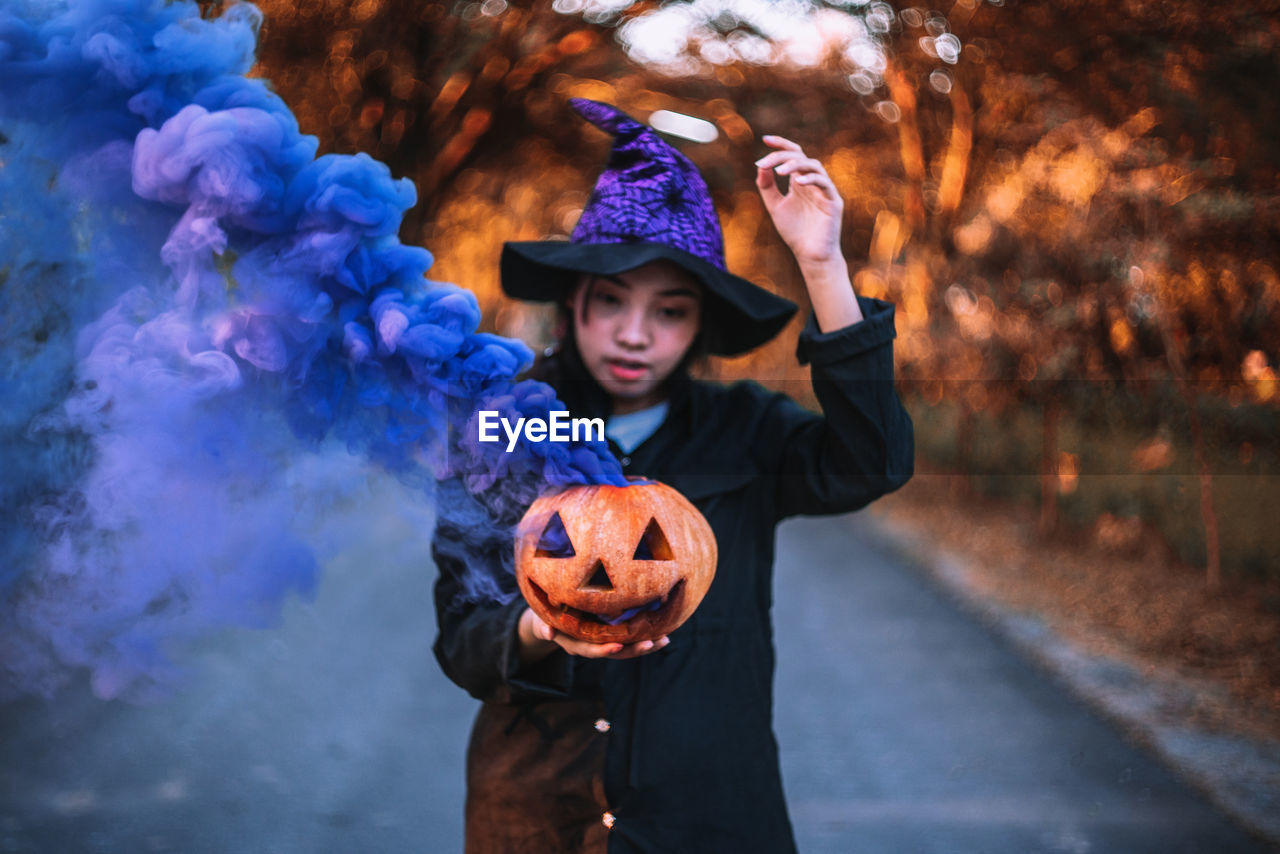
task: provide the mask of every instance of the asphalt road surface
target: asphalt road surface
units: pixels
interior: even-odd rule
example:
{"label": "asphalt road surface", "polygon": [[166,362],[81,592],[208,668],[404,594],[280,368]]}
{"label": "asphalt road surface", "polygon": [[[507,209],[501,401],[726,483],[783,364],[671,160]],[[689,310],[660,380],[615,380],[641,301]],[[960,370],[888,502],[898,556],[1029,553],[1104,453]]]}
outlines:
{"label": "asphalt road surface", "polygon": [[[96,700],[81,686],[51,703],[33,700],[0,706],[0,852],[242,854],[430,854],[461,851],[462,759],[474,702],[440,675],[429,650],[434,634],[430,597],[434,571],[424,551],[429,523],[395,487],[384,484],[343,519],[362,537],[328,565],[316,600],[289,603],[279,629],[228,632],[189,656],[190,678],[171,699],[145,707]],[[862,852],[1245,852],[1268,851],[1043,674],[1022,660],[909,566],[874,546],[864,518],[791,521],[780,530],[776,605],[778,640],[777,725],[788,795],[801,852],[812,854]]]}

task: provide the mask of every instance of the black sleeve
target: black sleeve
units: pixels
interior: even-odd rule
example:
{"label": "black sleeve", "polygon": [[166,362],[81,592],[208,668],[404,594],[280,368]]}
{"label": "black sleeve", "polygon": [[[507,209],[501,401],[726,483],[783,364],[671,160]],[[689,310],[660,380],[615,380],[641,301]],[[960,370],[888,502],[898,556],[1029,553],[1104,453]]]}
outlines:
{"label": "black sleeve", "polygon": [[514,544],[509,531],[478,535],[475,526],[462,525],[444,518],[446,512],[443,508],[432,541],[432,557],[439,571],[434,590],[438,634],[432,649],[445,675],[481,701],[513,703],[535,698],[563,698],[569,695],[573,681],[573,660],[560,649],[530,667],[520,667],[517,623],[526,606],[509,568]]}
{"label": "black sleeve", "polygon": [[799,341],[797,355],[802,363],[810,363],[813,388],[823,414],[812,413],[784,395],[775,396],[762,426],[761,446],[776,449],[770,464],[777,476],[776,514],[779,519],[794,515],[846,512],[856,510],[907,482],[913,473],[914,442],[912,421],[902,405],[894,385],[893,342],[895,335],[892,305],[884,301],[858,297],[864,320],[830,333],[820,333],[811,314]]}

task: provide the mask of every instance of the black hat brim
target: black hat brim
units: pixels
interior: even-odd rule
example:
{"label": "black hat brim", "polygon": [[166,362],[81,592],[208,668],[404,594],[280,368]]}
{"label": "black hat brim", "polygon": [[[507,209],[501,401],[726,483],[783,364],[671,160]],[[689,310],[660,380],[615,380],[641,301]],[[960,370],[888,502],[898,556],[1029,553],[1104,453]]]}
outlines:
{"label": "black hat brim", "polygon": [[794,303],[680,249],[658,243],[575,243],[566,241],[505,242],[500,262],[501,285],[505,293],[514,298],[533,301],[560,301],[568,297],[580,273],[616,275],[658,260],[671,261],[692,275],[705,289],[703,312],[709,323],[708,349],[712,354],[730,356],[746,352],[772,339],[786,324],[798,309]]}

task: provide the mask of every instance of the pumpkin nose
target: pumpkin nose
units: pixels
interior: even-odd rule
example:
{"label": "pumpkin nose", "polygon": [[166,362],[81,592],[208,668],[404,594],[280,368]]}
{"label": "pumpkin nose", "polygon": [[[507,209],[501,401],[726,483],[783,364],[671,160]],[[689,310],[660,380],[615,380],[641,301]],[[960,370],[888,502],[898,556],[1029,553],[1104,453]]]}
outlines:
{"label": "pumpkin nose", "polygon": [[592,569],[592,573],[586,581],[578,587],[581,590],[606,591],[612,591],[614,586],[601,560],[597,559]]}

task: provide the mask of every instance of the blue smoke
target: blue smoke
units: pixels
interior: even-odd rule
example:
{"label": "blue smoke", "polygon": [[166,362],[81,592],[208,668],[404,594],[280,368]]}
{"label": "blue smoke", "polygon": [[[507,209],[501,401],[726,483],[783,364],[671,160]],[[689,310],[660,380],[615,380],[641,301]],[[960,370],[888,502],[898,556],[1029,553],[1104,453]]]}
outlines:
{"label": "blue smoke", "polygon": [[[335,486],[305,463],[336,443],[429,491],[438,480],[465,494],[440,506],[486,519],[504,518],[542,490],[574,483],[626,483],[604,444],[525,443],[514,453],[476,441],[476,411],[495,410],[512,420],[562,409],[549,386],[514,379],[532,360],[522,343],[477,331],[481,313],[471,292],[424,278],[432,255],[397,240],[402,215],[415,201],[415,188],[366,155],[315,157],[316,139],[301,134],[287,106],[260,80],[248,79],[261,18],[255,6],[233,5],[217,19],[202,19],[195,3],[139,0],[9,1],[0,14],[0,460],[0,698],[30,693],[51,695],[77,671],[87,671],[99,697],[146,697],[176,677],[175,653],[185,641],[226,625],[270,625],[287,596],[314,589],[318,560],[297,519],[310,494]],[[492,579],[476,578],[475,596],[499,589]]]}

